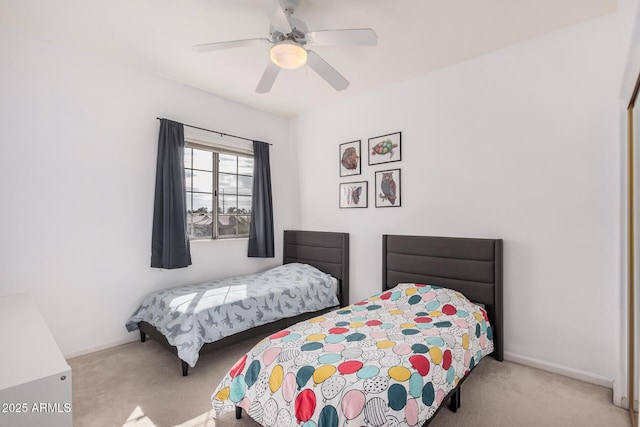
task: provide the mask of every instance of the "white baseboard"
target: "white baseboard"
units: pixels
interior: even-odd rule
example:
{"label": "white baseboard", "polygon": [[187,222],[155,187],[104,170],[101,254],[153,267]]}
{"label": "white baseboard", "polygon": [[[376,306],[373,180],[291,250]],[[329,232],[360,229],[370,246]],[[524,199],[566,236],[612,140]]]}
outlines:
{"label": "white baseboard", "polygon": [[[627,396],[623,396],[619,394],[615,393],[614,392],[613,399],[613,404],[624,409],[628,409],[628,400]],[[634,411],[637,412],[640,405],[640,403],[638,400],[634,400]]]}
{"label": "white baseboard", "polygon": [[510,361],[550,372],[604,387],[609,388],[613,388],[613,380],[587,372],[544,361],[537,359],[508,352],[504,352],[504,359]]}
{"label": "white baseboard", "polygon": [[617,390],[621,389],[617,386],[616,380],[614,380],[613,383],[613,404],[624,409],[628,409],[627,402],[628,401],[627,396],[622,395],[617,392]]}
{"label": "white baseboard", "polygon": [[105,344],[95,347],[89,348],[75,352],[64,354],[65,359],[70,359],[76,357],[82,356],[88,354],[103,350],[132,342],[139,341],[139,335],[135,334],[131,334],[133,335],[129,338]]}
{"label": "white baseboard", "polygon": [[628,401],[627,397],[616,393],[614,393],[613,396],[613,404],[624,409],[628,409]]}

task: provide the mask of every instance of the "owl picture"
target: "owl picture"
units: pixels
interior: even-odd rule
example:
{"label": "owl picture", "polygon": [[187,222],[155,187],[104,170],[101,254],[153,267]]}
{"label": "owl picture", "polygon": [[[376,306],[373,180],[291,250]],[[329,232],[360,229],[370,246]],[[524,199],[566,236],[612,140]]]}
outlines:
{"label": "owl picture", "polygon": [[383,200],[387,199],[386,200],[393,205],[395,205],[396,197],[397,186],[395,181],[394,181],[392,172],[382,172],[382,178],[380,186],[382,192],[380,196]]}
{"label": "owl picture", "polygon": [[376,207],[386,207],[400,206],[400,194],[399,190],[400,180],[400,169],[393,170],[376,172],[376,181],[378,190],[378,196],[376,200]]}

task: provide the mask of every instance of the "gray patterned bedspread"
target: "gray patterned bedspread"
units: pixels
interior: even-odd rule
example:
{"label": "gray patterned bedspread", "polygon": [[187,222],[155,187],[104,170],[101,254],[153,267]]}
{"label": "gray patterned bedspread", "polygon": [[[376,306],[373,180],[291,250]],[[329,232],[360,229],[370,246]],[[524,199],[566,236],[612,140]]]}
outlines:
{"label": "gray patterned bedspread", "polygon": [[273,268],[260,273],[212,281],[196,285],[183,286],[152,293],[146,297],[140,306],[126,323],[127,331],[138,330],[138,322],[145,321],[157,328],[167,339],[170,344],[177,347],[178,357],[194,367],[198,359],[200,348],[206,343],[213,342],[250,328],[307,312],[311,312],[338,305],[335,289],[334,278],[307,264],[293,263]]}

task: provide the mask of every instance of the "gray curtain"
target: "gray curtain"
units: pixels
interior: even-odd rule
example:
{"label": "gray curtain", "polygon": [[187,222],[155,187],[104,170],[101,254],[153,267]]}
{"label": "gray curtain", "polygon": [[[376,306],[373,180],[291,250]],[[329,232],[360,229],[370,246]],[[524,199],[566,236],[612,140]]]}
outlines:
{"label": "gray curtain", "polygon": [[170,269],[186,267],[191,265],[190,245],[186,221],[186,206],[184,160],[184,128],[182,124],[161,118],[158,145],[158,150],[152,240],[151,267]]}
{"label": "gray curtain", "polygon": [[254,163],[253,186],[251,218],[249,236],[248,257],[254,257],[270,258],[274,257],[274,239],[272,199],[270,169],[269,150],[269,144],[263,142],[253,141],[254,157]]}

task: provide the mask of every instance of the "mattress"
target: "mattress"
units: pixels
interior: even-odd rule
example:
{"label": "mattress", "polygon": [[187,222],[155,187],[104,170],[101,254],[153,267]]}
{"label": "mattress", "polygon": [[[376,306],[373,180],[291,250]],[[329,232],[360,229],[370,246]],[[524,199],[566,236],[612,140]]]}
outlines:
{"label": "mattress", "polygon": [[137,330],[139,321],[146,321],[158,329],[177,350],[178,356],[192,367],[196,364],[200,349],[203,345],[251,328],[282,319],[339,305],[336,295],[336,282],[334,278],[307,264],[290,263],[260,273],[207,282],[202,284],[183,286],[155,292],[145,297],[139,307],[126,323],[127,331]]}
{"label": "mattress", "polygon": [[262,340],[233,366],[213,392],[212,403],[215,418],[239,405],[262,426],[286,426],[299,424],[304,427],[373,426],[420,426],[432,416],[448,394],[481,359],[493,351],[493,335],[486,311],[458,292],[449,289],[420,284],[399,284],[397,287],[352,305],[294,325]]}

